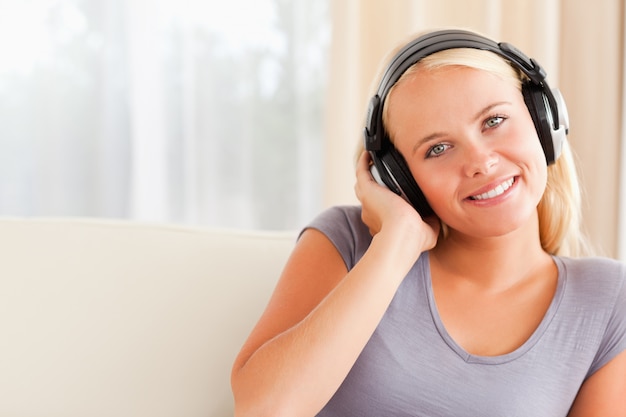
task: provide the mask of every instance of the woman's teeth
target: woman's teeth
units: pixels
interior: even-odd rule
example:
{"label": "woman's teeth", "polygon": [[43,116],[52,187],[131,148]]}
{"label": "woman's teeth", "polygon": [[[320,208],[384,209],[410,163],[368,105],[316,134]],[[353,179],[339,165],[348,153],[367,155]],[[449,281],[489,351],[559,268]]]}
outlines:
{"label": "woman's teeth", "polygon": [[470,199],[475,200],[483,200],[493,198],[502,194],[514,183],[514,178],[511,178],[496,187],[488,192],[473,196],[470,197]]}

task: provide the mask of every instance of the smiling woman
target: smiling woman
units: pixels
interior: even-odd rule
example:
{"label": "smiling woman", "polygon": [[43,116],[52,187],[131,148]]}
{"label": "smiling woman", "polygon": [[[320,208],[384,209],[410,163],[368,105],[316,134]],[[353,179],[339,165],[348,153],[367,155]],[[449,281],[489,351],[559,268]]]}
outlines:
{"label": "smiling woman", "polygon": [[[326,417],[479,415],[570,416],[608,415],[626,417],[623,400],[626,395],[626,264],[609,258],[585,257],[585,241],[580,229],[577,178],[566,140],[567,113],[557,91],[549,87],[543,67],[514,47],[463,29],[432,30],[413,37],[391,53],[375,82],[365,117],[364,148],[357,163],[355,192],[360,204],[326,208],[303,229],[265,310],[234,361],[231,378],[237,416],[294,415]],[[482,68],[484,54],[492,54],[498,65]],[[380,181],[371,173],[376,166]]]}
{"label": "smiling woman", "polygon": [[328,2],[237,1],[154,1],[42,0],[33,2],[3,2],[0,25],[0,215],[79,216],[111,217],[247,228],[286,229],[295,227],[321,206],[321,186],[318,173],[321,162],[323,102],[326,82],[329,33]]}

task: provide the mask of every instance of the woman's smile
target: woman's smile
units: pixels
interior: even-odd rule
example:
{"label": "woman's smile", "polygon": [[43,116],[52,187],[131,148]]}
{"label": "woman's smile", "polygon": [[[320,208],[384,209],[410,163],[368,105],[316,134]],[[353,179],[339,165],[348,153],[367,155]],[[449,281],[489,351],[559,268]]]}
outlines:
{"label": "woman's smile", "polygon": [[475,195],[471,195],[468,199],[473,200],[486,200],[494,198],[503,194],[513,185],[515,181],[515,177],[511,177],[495,187],[485,192],[480,192]]}

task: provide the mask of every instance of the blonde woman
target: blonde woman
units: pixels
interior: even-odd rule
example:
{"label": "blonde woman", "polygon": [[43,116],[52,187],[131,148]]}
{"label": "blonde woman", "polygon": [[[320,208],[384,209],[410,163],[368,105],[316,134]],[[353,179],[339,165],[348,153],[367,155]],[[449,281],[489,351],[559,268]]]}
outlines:
{"label": "blonde woman", "polygon": [[548,88],[543,69],[515,48],[468,31],[448,30],[425,33],[402,47],[390,58],[368,106],[364,147],[357,164],[355,190],[361,206],[332,208],[322,213],[304,229],[264,313],[233,364],[232,381],[237,416],[432,416],[626,416],[626,265],[610,259],[585,257],[585,244],[579,229],[579,191],[573,163],[566,141],[567,113],[558,91]]}

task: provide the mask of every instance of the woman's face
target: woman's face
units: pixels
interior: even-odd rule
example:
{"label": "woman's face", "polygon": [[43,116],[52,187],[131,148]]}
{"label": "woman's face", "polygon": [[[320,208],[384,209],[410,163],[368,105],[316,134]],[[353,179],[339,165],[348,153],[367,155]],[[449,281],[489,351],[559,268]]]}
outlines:
{"label": "woman's face", "polygon": [[530,115],[521,93],[517,87],[491,73],[466,67],[455,66],[430,70],[420,69],[408,78],[399,83],[389,97],[387,125],[397,148],[405,158],[414,177],[436,214],[454,231],[473,236],[486,237],[503,235],[528,223],[531,216],[536,216],[536,208],[545,190],[547,175],[545,157]]}

